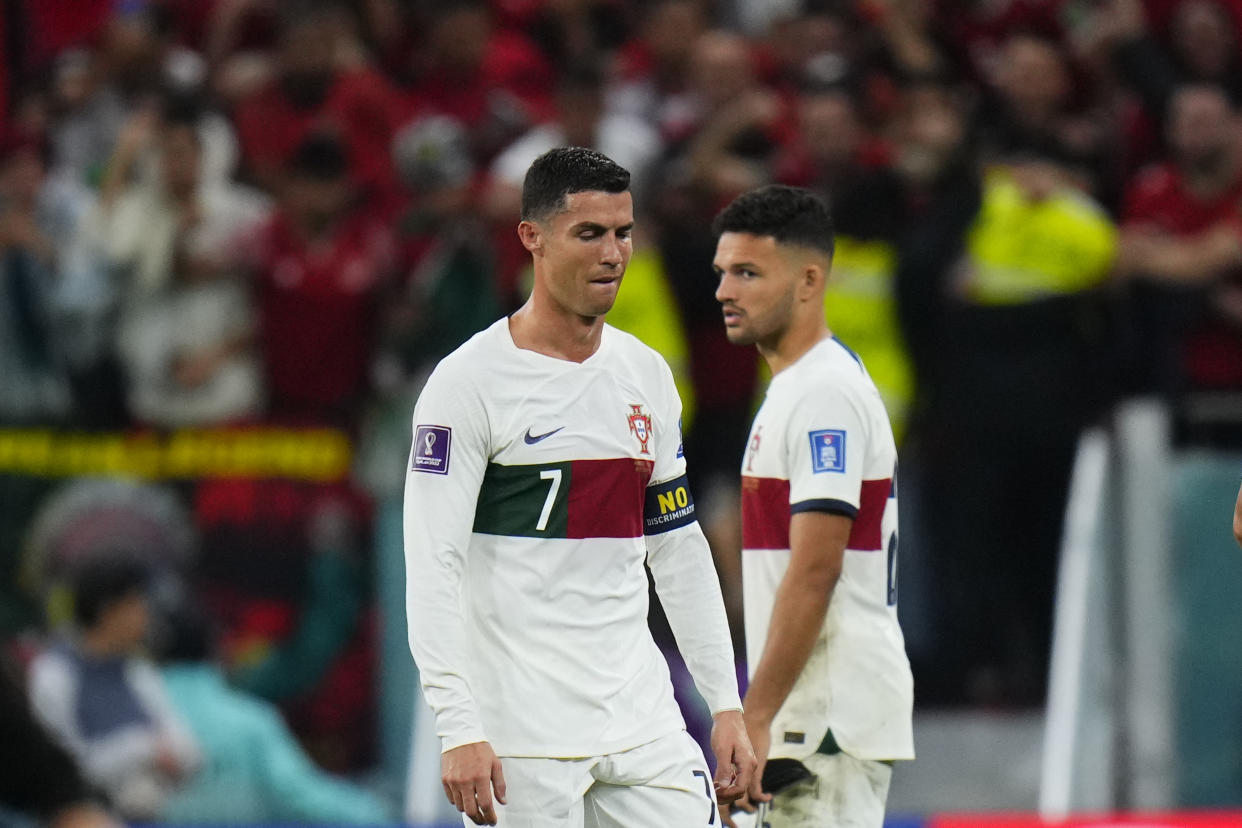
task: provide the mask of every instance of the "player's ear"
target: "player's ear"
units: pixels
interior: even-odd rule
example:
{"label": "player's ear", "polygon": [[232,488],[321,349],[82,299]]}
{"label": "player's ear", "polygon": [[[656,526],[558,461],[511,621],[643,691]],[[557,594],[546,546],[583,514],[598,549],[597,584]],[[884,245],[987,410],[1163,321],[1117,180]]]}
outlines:
{"label": "player's ear", "polygon": [[542,230],[538,224],[532,221],[522,220],[518,226],[518,232],[519,238],[525,249],[533,254],[541,250],[543,245],[543,241]]}
{"label": "player's ear", "polygon": [[822,265],[816,262],[806,263],[802,269],[797,287],[799,296],[805,301],[813,300],[822,294],[827,280],[827,273]]}

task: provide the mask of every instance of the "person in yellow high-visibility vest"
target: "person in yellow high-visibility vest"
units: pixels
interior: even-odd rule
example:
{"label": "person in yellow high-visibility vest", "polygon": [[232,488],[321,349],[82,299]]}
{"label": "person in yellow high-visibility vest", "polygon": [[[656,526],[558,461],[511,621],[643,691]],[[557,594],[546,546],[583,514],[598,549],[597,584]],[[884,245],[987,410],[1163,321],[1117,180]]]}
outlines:
{"label": "person in yellow high-visibility vest", "polygon": [[836,249],[825,305],[827,321],[831,329],[859,355],[882,397],[896,438],[899,442],[904,432],[914,388],[913,372],[898,322],[894,286],[897,253],[893,243],[882,239],[859,239],[839,234],[836,239]]}
{"label": "person in yellow high-visibility vest", "polygon": [[[938,688],[932,675],[924,688],[939,700],[1016,705],[1041,703],[1047,672],[1058,547],[1076,443],[1083,427],[1102,410],[1108,396],[1109,325],[1098,290],[1108,281],[1116,254],[1117,230],[1103,209],[1077,188],[1070,167],[1054,146],[1027,146],[975,178],[973,213],[962,212],[958,223],[930,229],[949,252],[925,277],[936,282],[932,317],[920,342],[920,407],[913,441],[918,447],[926,536],[924,554],[941,615],[935,639],[944,642],[923,675],[939,674],[947,682]],[[924,221],[930,226],[941,219],[934,213]],[[929,268],[925,262],[911,261],[909,267]]]}

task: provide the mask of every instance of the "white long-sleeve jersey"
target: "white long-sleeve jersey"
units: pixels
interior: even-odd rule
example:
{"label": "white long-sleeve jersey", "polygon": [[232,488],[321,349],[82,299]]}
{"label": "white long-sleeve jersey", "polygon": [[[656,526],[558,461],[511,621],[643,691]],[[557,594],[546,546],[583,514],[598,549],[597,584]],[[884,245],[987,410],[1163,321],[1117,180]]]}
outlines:
{"label": "white long-sleeve jersey", "polygon": [[606,325],[598,351],[580,364],[517,348],[503,318],[444,359],[434,371],[416,404],[404,512],[409,636],[425,696],[435,715],[443,750],[487,740],[500,756],[587,757],[629,749],[684,728],[664,659],[649,633],[646,562],[690,672],[713,713],[740,707],[728,628],[710,550],[693,514],[681,448],[680,405],[670,372],[660,356],[633,337]]}

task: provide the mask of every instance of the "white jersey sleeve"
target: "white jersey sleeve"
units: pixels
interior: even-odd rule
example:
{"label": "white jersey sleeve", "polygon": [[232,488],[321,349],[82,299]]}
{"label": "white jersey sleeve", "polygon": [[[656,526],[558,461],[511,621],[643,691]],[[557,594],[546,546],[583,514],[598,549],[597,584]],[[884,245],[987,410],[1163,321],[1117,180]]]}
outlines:
{"label": "white jersey sleeve", "polygon": [[437,731],[444,750],[487,739],[463,664],[468,649],[461,603],[462,582],[480,485],[489,456],[489,433],[486,410],[473,387],[456,376],[451,363],[441,363],[428,381],[416,405],[413,420],[413,438],[404,498],[404,538],[407,580],[407,616],[410,647],[418,667],[424,696],[435,714]]}
{"label": "white jersey sleeve", "polygon": [[825,511],[856,518],[860,505],[860,495],[871,437],[868,431],[868,420],[862,409],[846,390],[838,386],[819,384],[806,390],[799,404],[792,406],[783,437],[790,485],[789,501],[791,514],[806,511]]}
{"label": "white jersey sleeve", "polygon": [[721,590],[709,545],[695,517],[682,447],[681,406],[669,368],[660,360],[661,401],[653,425],[655,452],[652,484],[648,486],[644,518],[648,558],[658,594],[681,653],[697,687],[713,715],[725,710],[741,710],[732,646]]}

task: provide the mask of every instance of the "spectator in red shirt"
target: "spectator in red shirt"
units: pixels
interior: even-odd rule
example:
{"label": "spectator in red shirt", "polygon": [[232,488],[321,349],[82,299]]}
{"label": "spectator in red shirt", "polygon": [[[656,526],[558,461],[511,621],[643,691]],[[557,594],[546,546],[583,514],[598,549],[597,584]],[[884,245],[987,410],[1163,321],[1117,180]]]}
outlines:
{"label": "spectator in red shirt", "polygon": [[757,80],[753,54],[745,38],[722,29],[702,34],[694,45],[689,89],[668,112],[676,114],[663,124],[666,135],[675,137],[664,160],[652,175],[651,211],[658,220],[658,246],[671,280],[690,346],[690,373],[699,407],[693,425],[686,435],[686,454],[693,457],[702,481],[730,473],[732,458],[718,447],[743,444],[756,386],[756,363],[730,346],[719,323],[719,309],[703,286],[715,280],[709,267],[716,238],[710,231],[711,218],[738,193],[769,181],[785,112],[778,96]]}
{"label": "spectator in red shirt", "polygon": [[776,180],[787,184],[817,189],[831,198],[838,232],[858,239],[895,238],[901,217],[900,187],[892,169],[892,150],[887,143],[871,134],[864,121],[862,95],[852,78],[842,78],[831,82],[816,80],[807,82],[795,102],[798,128],[777,156],[774,166]]}
{"label": "spectator in red shirt", "polygon": [[332,129],[342,136],[347,155],[349,176],[356,185],[386,196],[394,185],[389,149],[393,135],[407,108],[389,81],[364,66],[344,66],[340,56],[348,31],[343,11],[334,3],[311,4],[292,4],[285,11],[278,50],[276,74],[272,81],[237,105],[236,117],[243,162],[248,172],[260,185],[275,190],[281,171],[302,142],[313,130]]}
{"label": "spectator in red shirt", "polygon": [[561,73],[583,63],[597,61],[612,52],[627,39],[631,16],[627,11],[627,3],[616,0],[541,0],[524,28],[532,40]]}
{"label": "spectator in red shirt", "polygon": [[272,417],[286,421],[349,425],[366,388],[371,355],[376,295],[389,274],[393,245],[388,227],[374,212],[357,208],[343,144],[330,133],[314,133],[302,142],[290,163],[277,214],[261,232],[257,250],[260,331],[268,377]]}
{"label": "spectator in red shirt", "polygon": [[555,84],[551,64],[524,35],[495,28],[487,3],[482,0],[451,0],[432,18],[424,48],[416,50],[414,97],[420,109],[450,116],[466,126],[475,160],[483,163],[532,125],[552,115],[551,94]]}
{"label": "spectator in red shirt", "polygon": [[1075,176],[1083,188],[1098,194],[1115,176],[1111,175],[1115,158],[1109,144],[1108,124],[1104,118],[1083,104],[1072,55],[1058,39],[1029,33],[1015,33],[1005,39],[983,100],[980,119],[982,152],[986,160],[1005,159],[1017,149],[1036,143],[1046,146],[1073,163]]}
{"label": "spectator in red shirt", "polygon": [[1235,104],[1242,103],[1242,62],[1239,58],[1237,2],[1223,3],[1212,0],[1106,0],[1092,14],[1086,27],[1087,41],[1095,41],[1112,64],[1112,72],[1134,94],[1122,103],[1121,115],[1126,126],[1121,158],[1127,175],[1156,160],[1172,94],[1184,83],[1216,84],[1226,91]]}
{"label": "spectator in red shirt", "polygon": [[1134,378],[1137,383],[1176,391],[1187,387],[1242,388],[1242,284],[1237,277],[1242,268],[1242,163],[1235,134],[1236,112],[1224,90],[1212,85],[1182,86],[1170,99],[1167,135],[1171,158],[1168,162],[1149,168],[1134,182],[1125,198],[1123,239],[1118,267],[1121,273],[1141,278],[1134,286],[1137,320],[1131,345],[1139,357],[1126,362],[1133,365],[1153,365],[1154,374]]}
{"label": "spectator in red shirt", "polygon": [[756,43],[761,75],[767,83],[786,97],[796,97],[809,67],[828,66],[845,67],[856,59],[865,40],[860,37],[852,16],[846,14],[844,9],[816,7],[799,14],[782,15],[772,20],[766,32]]}
{"label": "spectator in red shirt", "polygon": [[692,49],[707,27],[702,4],[693,0],[657,0],[646,12],[637,37],[628,42],[618,52],[615,82],[608,93],[608,109],[649,122],[656,122],[664,119],[664,109],[671,97],[683,91],[690,68]]}
{"label": "spectator in red shirt", "polygon": [[1101,8],[1099,26],[1112,50],[1112,56],[1118,76],[1140,96],[1149,116],[1157,120],[1164,118],[1170,97],[1180,83],[1193,82],[1218,84],[1228,91],[1235,103],[1242,100],[1242,78],[1239,74],[1238,40],[1239,34],[1236,12],[1216,0],[1176,0],[1175,4],[1149,3],[1153,13],[1150,22],[1142,0],[1110,0]]}
{"label": "spectator in red shirt", "polygon": [[1124,219],[1137,238],[1159,232],[1180,236],[1197,234],[1220,222],[1236,217],[1242,190],[1242,170],[1235,147],[1232,104],[1219,88],[1205,85],[1183,86],[1172,98],[1167,139],[1170,150],[1170,160],[1149,167],[1132,183],[1125,200]]}
{"label": "spectator in red shirt", "polygon": [[111,0],[83,0],[70,4],[56,3],[25,2],[18,4],[6,4],[5,13],[12,27],[23,30],[24,37],[22,46],[27,68],[46,65],[58,55],[69,49],[85,46],[96,40],[114,11],[114,6],[124,6]]}
{"label": "spectator in red shirt", "polygon": [[[397,224],[397,264],[401,290],[385,303],[382,351],[377,379],[385,392],[403,389],[402,380],[411,377],[422,378],[438,360],[503,314],[495,278],[496,264],[490,231],[478,205],[479,191],[464,128],[447,116],[434,116],[408,124],[398,135],[394,148],[396,165],[409,196],[407,207]],[[400,446],[409,440],[401,428]],[[400,402],[403,413],[409,406],[404,397]],[[508,226],[511,236],[514,221],[511,216]]]}

